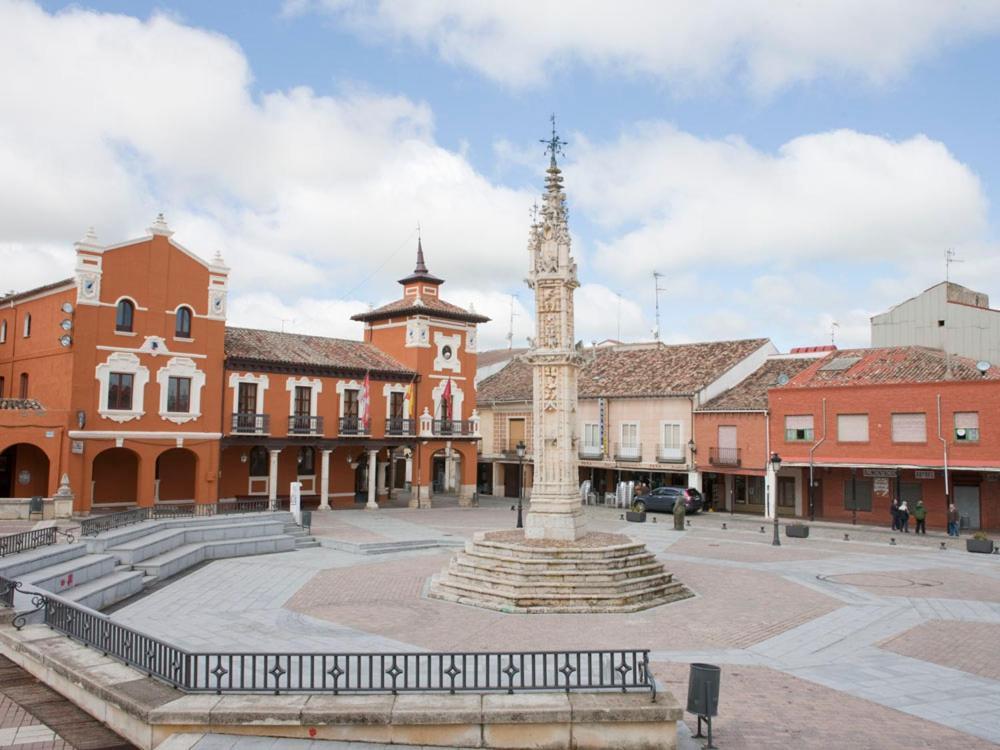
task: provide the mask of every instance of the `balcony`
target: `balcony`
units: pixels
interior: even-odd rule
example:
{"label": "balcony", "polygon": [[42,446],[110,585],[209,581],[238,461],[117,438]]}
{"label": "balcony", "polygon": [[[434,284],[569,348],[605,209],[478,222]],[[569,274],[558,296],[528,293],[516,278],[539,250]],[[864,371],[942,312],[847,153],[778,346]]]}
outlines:
{"label": "balcony", "polygon": [[618,461],[630,461],[637,462],[642,460],[642,449],[641,445],[620,444],[616,443],[614,446],[614,458]]}
{"label": "balcony", "polygon": [[368,436],[370,431],[367,425],[357,416],[347,416],[339,418],[339,435],[344,436]]}
{"label": "balcony", "polygon": [[244,413],[232,413],[231,432],[235,434],[255,434],[259,435],[268,434],[270,430],[270,415],[266,414]]}
{"label": "balcony", "polygon": [[413,436],[415,433],[415,420],[392,417],[385,420],[385,435],[390,436]]}
{"label": "balcony", "polygon": [[604,456],[603,448],[599,445],[581,445],[578,454],[580,459],[598,460],[602,460]]}
{"label": "balcony", "polygon": [[666,446],[658,444],[656,447],[656,460],[660,463],[685,463],[685,452],[683,447]]}
{"label": "balcony", "polygon": [[472,420],[434,420],[432,427],[433,434],[436,436],[473,436],[475,432]]}
{"label": "balcony", "polygon": [[737,467],[741,466],[741,449],[728,447],[709,447],[709,465]]}
{"label": "balcony", "polygon": [[319,416],[299,415],[293,415],[289,417],[288,435],[321,435],[323,432],[323,417]]}

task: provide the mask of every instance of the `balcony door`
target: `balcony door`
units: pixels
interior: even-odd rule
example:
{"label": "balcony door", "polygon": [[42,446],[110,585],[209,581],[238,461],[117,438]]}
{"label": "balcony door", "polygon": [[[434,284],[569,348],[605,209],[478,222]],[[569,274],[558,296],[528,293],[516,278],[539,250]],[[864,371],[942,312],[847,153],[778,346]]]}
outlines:
{"label": "balcony door", "polygon": [[720,464],[727,465],[736,465],[738,452],[737,449],[737,426],[718,426],[718,456]]}
{"label": "balcony door", "polygon": [[390,427],[390,431],[396,433],[402,433],[405,418],[404,405],[405,394],[401,392],[392,392],[390,395],[389,409]]}
{"label": "balcony door", "polygon": [[352,388],[344,390],[343,394],[344,412],[343,411],[344,420],[342,431],[347,434],[353,434],[359,432],[359,390]]}
{"label": "balcony door", "polygon": [[294,400],[294,429],[298,432],[310,432],[312,428],[311,421],[311,402],[312,388],[308,386],[296,386]]}

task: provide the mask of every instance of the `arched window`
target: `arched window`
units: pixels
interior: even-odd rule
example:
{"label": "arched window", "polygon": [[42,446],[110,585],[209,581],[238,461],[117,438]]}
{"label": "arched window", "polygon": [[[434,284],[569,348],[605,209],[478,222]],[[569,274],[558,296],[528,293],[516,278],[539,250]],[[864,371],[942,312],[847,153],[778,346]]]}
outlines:
{"label": "arched window", "polygon": [[7,333],[7,321],[0,321],[0,344],[6,343]]}
{"label": "arched window", "polygon": [[181,306],[177,309],[176,314],[175,337],[182,338],[191,338],[192,318],[192,313],[190,308]]}
{"label": "arched window", "polygon": [[254,446],[251,450],[249,456],[249,476],[269,476],[269,452],[264,446]]}
{"label": "arched window", "polygon": [[129,332],[133,332],[134,309],[134,305],[130,300],[122,299],[117,303],[116,320],[116,331]]}
{"label": "arched window", "polygon": [[29,377],[27,373],[21,373],[20,378],[19,399],[27,399],[28,397]]}
{"label": "arched window", "polygon": [[30,313],[25,315],[23,326],[23,337],[25,338],[30,337],[31,331],[31,317]]}

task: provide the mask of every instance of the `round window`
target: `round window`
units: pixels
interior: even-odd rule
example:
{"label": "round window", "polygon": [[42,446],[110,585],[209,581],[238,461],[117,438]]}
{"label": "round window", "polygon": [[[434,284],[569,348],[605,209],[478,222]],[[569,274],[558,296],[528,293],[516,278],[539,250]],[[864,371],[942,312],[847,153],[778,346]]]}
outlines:
{"label": "round window", "polygon": [[450,360],[452,357],[452,351],[451,346],[447,345],[442,348],[442,355],[445,360]]}

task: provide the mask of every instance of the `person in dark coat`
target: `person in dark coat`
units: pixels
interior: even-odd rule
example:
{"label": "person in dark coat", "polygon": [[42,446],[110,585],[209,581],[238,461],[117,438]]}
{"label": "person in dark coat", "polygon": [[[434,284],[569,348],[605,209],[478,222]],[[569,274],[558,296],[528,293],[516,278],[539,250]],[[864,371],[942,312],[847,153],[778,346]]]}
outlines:
{"label": "person in dark coat", "polygon": [[918,500],[913,510],[913,514],[916,524],[915,533],[926,535],[926,527],[925,523],[926,515],[926,508],[921,500]]}
{"label": "person in dark coat", "polygon": [[948,523],[948,536],[959,536],[959,529],[960,515],[954,503],[950,503],[947,517]]}
{"label": "person in dark coat", "polygon": [[907,502],[904,499],[899,506],[899,529],[905,533],[909,533],[908,523],[909,519],[909,510]]}
{"label": "person in dark coat", "polygon": [[892,528],[893,531],[899,530],[900,526],[899,501],[898,499],[894,498],[891,506]]}

